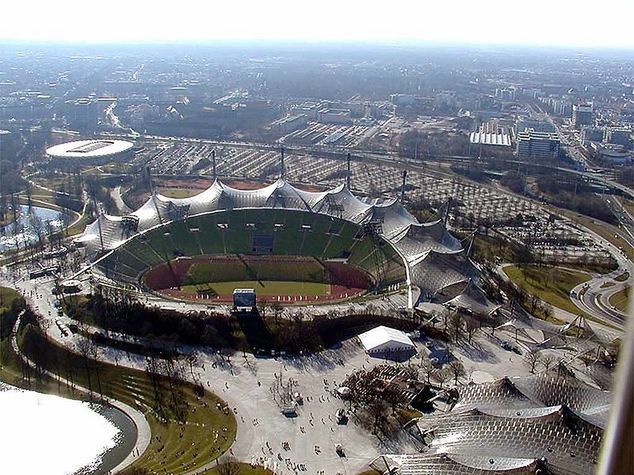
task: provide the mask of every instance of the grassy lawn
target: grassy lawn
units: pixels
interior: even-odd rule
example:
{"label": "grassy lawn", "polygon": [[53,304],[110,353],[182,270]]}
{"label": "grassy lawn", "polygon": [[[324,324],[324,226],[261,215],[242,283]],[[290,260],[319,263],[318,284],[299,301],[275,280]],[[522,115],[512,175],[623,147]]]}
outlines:
{"label": "grassy lawn", "polygon": [[494,261],[499,258],[502,262],[520,262],[523,258],[527,258],[528,254],[526,249],[522,248],[516,244],[493,234],[488,236],[481,235],[477,235],[474,242],[474,256],[481,261],[485,260]]}
{"label": "grassy lawn", "polygon": [[205,190],[186,188],[165,188],[159,190],[159,193],[167,197],[172,198],[180,199],[181,198],[187,198],[196,195],[200,193]]}
{"label": "grassy lawn", "polygon": [[409,408],[400,408],[396,410],[400,419],[405,423],[417,418],[423,416],[423,413],[415,409]]}
{"label": "grassy lawn", "polygon": [[630,214],[634,216],[634,200],[632,200],[627,198],[619,197],[620,201],[623,206],[628,212]]}
{"label": "grassy lawn", "polygon": [[266,281],[275,281],[282,277],[285,281],[308,282],[324,282],[326,276],[323,268],[319,263],[311,259],[292,260],[274,259],[261,260],[246,258],[247,265],[238,260],[213,259],[206,262],[196,262],[192,264],[187,273],[187,282],[193,284],[199,283],[206,284],[210,282],[228,282],[261,280]]}
{"label": "grassy lawn", "polygon": [[4,216],[4,217],[0,219],[0,227],[4,227],[13,222],[14,218],[13,214],[11,211],[7,211]]}
{"label": "grassy lawn", "polygon": [[12,289],[5,287],[0,287],[0,314],[11,307],[12,304],[15,299],[20,298],[20,294],[16,291]]}
{"label": "grassy lawn", "polygon": [[[250,464],[245,463],[241,463],[239,467],[239,471],[234,475],[274,475],[273,472],[260,466],[257,466],[253,469]],[[215,468],[206,471],[201,475],[218,475],[219,471]]]}
{"label": "grassy lawn", "polygon": [[[17,387],[21,387],[44,393],[58,395],[71,398],[80,398],[78,393],[72,393],[67,390],[65,386],[59,385],[51,378],[43,377],[39,379],[32,377],[29,384],[24,380],[21,362],[19,358],[15,353],[10,343],[10,329],[0,325],[3,331],[0,335],[0,381]],[[0,287],[0,318],[3,318],[3,322],[12,326],[15,320],[9,318],[9,314],[6,311],[15,299],[20,298],[20,294],[13,290],[5,287]]]}
{"label": "grassy lawn", "polygon": [[81,234],[89,223],[89,218],[87,214],[82,214],[80,219],[75,222],[68,228],[66,232],[69,237],[75,236]]}
{"label": "grassy lawn", "polygon": [[628,286],[616,293],[609,297],[609,303],[615,307],[620,311],[625,313],[629,310],[631,301],[631,287]]}
{"label": "grassy lawn", "polygon": [[208,293],[218,295],[231,295],[234,289],[239,288],[253,288],[259,296],[309,295],[313,296],[317,295],[321,296],[330,294],[330,284],[307,282],[281,281],[261,281],[246,280],[242,281],[214,282],[206,284],[184,285],[181,290],[194,294],[201,293]]}
{"label": "grassy lawn", "polygon": [[551,267],[527,267],[509,266],[504,268],[504,272],[511,280],[529,293],[554,306],[578,315],[580,311],[569,298],[570,290],[579,284],[589,280],[590,276],[586,273]]}
{"label": "grassy lawn", "polygon": [[629,277],[629,272],[625,272],[614,278],[615,281],[621,282],[625,282]]}
{"label": "grassy lawn", "polygon": [[57,175],[47,176],[37,175],[31,178],[35,183],[43,187],[51,189],[56,190],[61,186],[68,183],[68,176]]}
{"label": "grassy lawn", "polygon": [[53,379],[45,376],[36,379],[32,374],[29,382],[24,379],[21,367],[21,361],[12,348],[8,337],[0,341],[0,381],[13,386],[46,394],[52,394],[71,399],[83,399],[83,394],[71,391],[65,386]]}
{"label": "grassy lawn", "polygon": [[[213,394],[189,383],[175,382],[173,392],[166,377],[159,377],[153,380],[146,372],[90,361],[87,368],[83,358],[47,341],[36,331],[28,327],[19,334],[19,342],[23,348],[34,347],[42,358],[41,365],[50,370],[63,367],[63,374],[84,387],[100,387],[103,394],[121,401],[138,409],[145,414],[151,429],[152,439],[147,451],[125,472],[139,469],[158,474],[178,474],[193,470],[217,458],[231,446],[235,437],[236,427],[234,415],[222,400]],[[0,376],[9,383],[24,386],[15,355],[9,355],[9,364],[5,364]],[[43,382],[27,388],[46,392],[57,393],[57,388],[78,398],[79,394],[62,385],[60,389],[54,381],[43,378]],[[8,338],[3,344],[8,344]]]}
{"label": "grassy lawn", "polygon": [[[489,236],[477,235],[474,241],[474,257],[479,261],[485,261],[511,263],[532,262],[532,259],[527,249],[515,243],[501,237],[492,232]],[[612,270],[605,265],[590,263],[579,263],[575,266],[583,271],[592,272],[605,273]],[[470,237],[462,233],[459,237],[464,238]]]}

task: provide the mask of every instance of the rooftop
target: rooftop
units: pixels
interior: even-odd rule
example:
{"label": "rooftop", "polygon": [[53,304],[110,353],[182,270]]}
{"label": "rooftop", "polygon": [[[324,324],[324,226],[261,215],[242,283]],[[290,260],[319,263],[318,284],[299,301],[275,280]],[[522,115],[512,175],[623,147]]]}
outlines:
{"label": "rooftop", "polygon": [[53,158],[95,158],[115,155],[130,150],[133,146],[132,142],[117,140],[84,140],[69,142],[53,146],[47,149],[46,154]]}
{"label": "rooftop", "polygon": [[359,335],[361,341],[366,350],[370,350],[391,341],[395,341],[404,345],[414,347],[414,344],[407,334],[399,330],[384,326],[379,326],[375,328]]}

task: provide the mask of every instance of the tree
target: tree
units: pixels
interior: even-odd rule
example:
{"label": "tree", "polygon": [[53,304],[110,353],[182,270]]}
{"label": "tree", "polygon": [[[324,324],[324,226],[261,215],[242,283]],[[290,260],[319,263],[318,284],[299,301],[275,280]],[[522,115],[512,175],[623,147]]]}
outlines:
{"label": "tree", "polygon": [[89,392],[92,398],[93,389],[92,386],[90,358],[93,353],[93,348],[92,350],[93,342],[87,337],[83,337],[78,340],[76,344],[79,353],[83,360],[87,378]]}
{"label": "tree", "polygon": [[454,359],[447,367],[447,369],[454,379],[454,384],[457,385],[458,383],[458,379],[462,377],[466,376],[466,371],[462,362],[456,359]]}
{"label": "tree", "polygon": [[541,362],[544,367],[546,372],[548,372],[550,368],[551,368],[555,361],[554,360],[551,356],[546,356],[544,357],[543,357]]}
{"label": "tree", "polygon": [[373,418],[373,433],[377,434],[379,429],[383,428],[387,419],[388,404],[381,399],[377,399],[368,404],[368,411]]}
{"label": "tree", "polygon": [[191,353],[186,356],[186,359],[189,364],[191,377],[194,379],[193,367],[198,364],[198,358],[196,353]]}
{"label": "tree", "polygon": [[239,475],[241,471],[240,463],[238,462],[236,458],[232,457],[228,457],[218,464],[216,472],[220,475]]}
{"label": "tree", "polygon": [[458,342],[463,332],[463,319],[461,315],[458,311],[454,311],[450,314],[449,321],[449,327],[452,334],[455,342]]}
{"label": "tree", "polygon": [[440,386],[441,390],[442,389],[445,382],[449,379],[450,375],[450,374],[447,368],[442,368],[434,373],[434,375],[435,379],[439,382]]}
{"label": "tree", "polygon": [[466,327],[468,343],[471,344],[472,338],[475,333],[480,327],[480,323],[471,318],[467,318],[469,319],[466,319]]}
{"label": "tree", "polygon": [[271,306],[274,315],[276,327],[278,324],[278,320],[283,310],[283,308],[279,301],[275,301]]}
{"label": "tree", "polygon": [[535,350],[531,350],[526,353],[526,359],[530,366],[530,370],[533,374],[537,365],[542,359],[542,358],[539,352]]}
{"label": "tree", "polygon": [[147,358],[146,363],[146,372],[148,375],[152,384],[154,395],[155,410],[160,414],[163,412],[163,397],[161,387],[160,377],[159,374],[161,370],[160,363],[154,354],[150,354]]}
{"label": "tree", "polygon": [[423,374],[425,377],[427,384],[431,384],[431,379],[437,370],[429,359],[424,359],[421,363],[421,370]]}
{"label": "tree", "polygon": [[169,387],[172,398],[172,403],[176,416],[179,421],[184,421],[186,417],[186,404],[184,395],[182,393],[182,387],[178,382],[184,380],[182,368],[178,362],[169,355],[168,354],[167,358],[160,361],[161,367],[161,373],[167,377]]}

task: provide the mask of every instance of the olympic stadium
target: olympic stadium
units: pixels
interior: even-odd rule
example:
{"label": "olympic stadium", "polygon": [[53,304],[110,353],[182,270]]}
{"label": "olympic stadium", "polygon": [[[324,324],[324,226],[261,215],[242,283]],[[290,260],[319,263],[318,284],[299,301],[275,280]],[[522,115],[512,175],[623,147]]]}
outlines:
{"label": "olympic stadium", "polygon": [[171,198],[155,193],[137,210],[126,216],[100,215],[74,243],[85,248],[95,278],[145,291],[158,292],[172,299],[199,300],[211,303],[225,301],[231,288],[256,285],[259,295],[265,295],[268,299],[297,304],[313,302],[352,299],[366,294],[401,289],[406,290],[408,307],[413,308],[424,302],[448,303],[488,313],[495,309],[479,287],[478,271],[468,258],[460,240],[449,233],[441,219],[421,224],[397,199],[369,199],[356,197],[345,184],[325,191],[307,191],[280,179],[273,184],[257,189],[237,189],[217,180],[207,190],[188,198]]}

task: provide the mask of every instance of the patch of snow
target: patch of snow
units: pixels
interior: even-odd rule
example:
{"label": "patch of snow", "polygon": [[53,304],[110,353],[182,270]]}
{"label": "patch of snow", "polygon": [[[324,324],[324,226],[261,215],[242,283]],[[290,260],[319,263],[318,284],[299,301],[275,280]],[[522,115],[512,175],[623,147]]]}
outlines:
{"label": "patch of snow", "polygon": [[103,453],[116,445],[120,430],[107,419],[93,410],[88,403],[19,389],[11,386],[0,384],[0,419],[2,426],[0,433],[0,446],[3,454],[0,460],[0,473],[45,473],[51,475],[62,475],[71,474],[83,468],[98,464]]}

